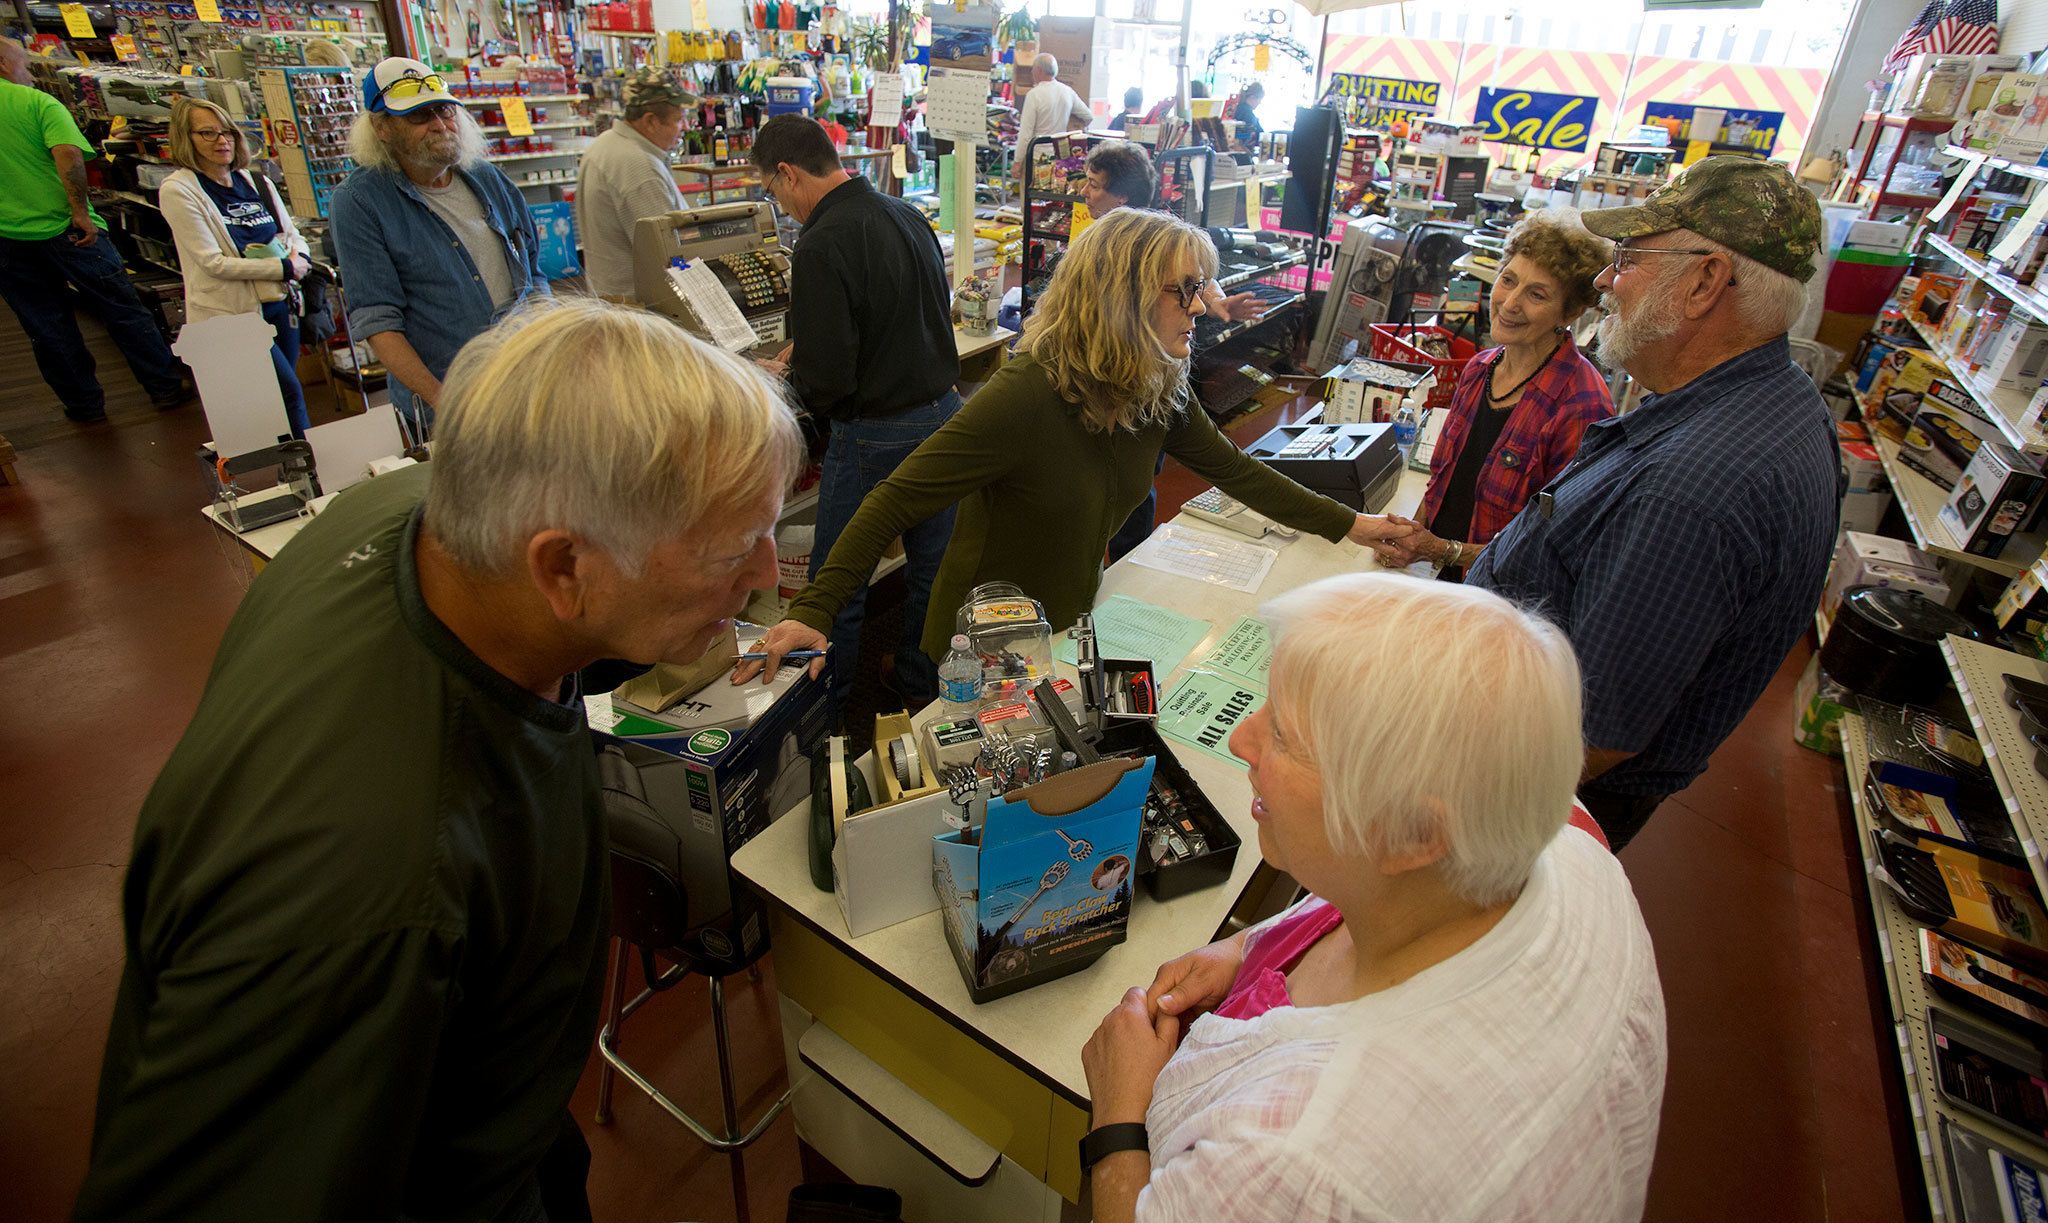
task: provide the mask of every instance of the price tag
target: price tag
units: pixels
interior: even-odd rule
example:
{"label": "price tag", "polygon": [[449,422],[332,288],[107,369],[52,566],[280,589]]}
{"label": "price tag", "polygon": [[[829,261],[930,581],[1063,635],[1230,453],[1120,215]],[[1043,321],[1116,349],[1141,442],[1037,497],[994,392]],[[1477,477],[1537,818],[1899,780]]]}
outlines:
{"label": "price tag", "polygon": [[894,178],[900,180],[907,177],[906,145],[898,144],[891,147],[890,172]]}
{"label": "price tag", "polygon": [[118,59],[125,61],[134,61],[140,58],[137,46],[132,36],[123,34],[117,34],[110,40]]}
{"label": "price tag", "polygon": [[94,39],[96,35],[84,6],[80,3],[61,3],[59,7],[69,37],[83,39]]}
{"label": "price tag", "polygon": [[194,0],[194,5],[197,17],[200,21],[219,24],[223,21],[218,7],[217,0]]}
{"label": "price tag", "polygon": [[1261,42],[1255,46],[1253,60],[1253,68],[1256,73],[1264,73],[1270,71],[1271,55],[1271,49],[1268,44]]}
{"label": "price tag", "polygon": [[194,67],[189,63],[185,63],[180,65],[180,75],[185,76],[194,76]]}
{"label": "price tag", "polygon": [[692,27],[699,30],[708,30],[711,25],[708,9],[708,0],[691,0],[690,7]]}
{"label": "price tag", "polygon": [[1969,189],[1981,167],[1984,155],[1978,153],[1964,157],[1964,166],[1949,189],[1934,208],[1926,216],[1925,220],[1930,225],[1936,224],[1947,216],[1961,196]]}
{"label": "price tag", "polygon": [[1072,207],[1069,231],[1069,240],[1075,239],[1093,223],[1092,212],[1085,203],[1075,203]]}
{"label": "price tag", "polygon": [[508,97],[502,100],[501,107],[508,134],[516,136],[530,136],[534,134],[532,123],[524,101],[516,97]]}
{"label": "price tag", "polygon": [[2002,263],[2013,258],[2048,214],[2048,188],[2036,189],[2034,196],[2016,224],[2008,226],[2005,236],[1988,252],[1991,260],[1996,263]]}

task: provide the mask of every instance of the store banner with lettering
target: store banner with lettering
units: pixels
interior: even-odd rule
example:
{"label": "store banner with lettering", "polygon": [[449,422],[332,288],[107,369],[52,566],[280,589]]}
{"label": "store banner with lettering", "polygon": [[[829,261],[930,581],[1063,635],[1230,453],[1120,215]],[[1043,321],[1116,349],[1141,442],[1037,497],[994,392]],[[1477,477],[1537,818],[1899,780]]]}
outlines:
{"label": "store banner with lettering", "polygon": [[1501,89],[1481,87],[1473,122],[1485,128],[1481,140],[1562,151],[1586,151],[1598,110],[1597,96],[1563,94],[1521,89]]}
{"label": "store banner with lettering", "polygon": [[1322,100],[1325,105],[1355,100],[1360,102],[1358,122],[1371,127],[1382,126],[1396,118],[1436,116],[1442,91],[1440,82],[1340,72],[1332,74],[1326,84]]}
{"label": "store banner with lettering", "polygon": [[[1742,152],[1768,158],[1774,150],[1779,133],[1786,123],[1783,111],[1747,110],[1722,107],[1706,107],[1724,113],[1719,128],[1708,142],[1711,152]],[[1679,126],[1672,143],[1681,147],[1695,137],[1691,130],[1695,110],[1702,108],[1695,104],[1651,101],[1645,105],[1644,123],[1662,126],[1673,121]]]}

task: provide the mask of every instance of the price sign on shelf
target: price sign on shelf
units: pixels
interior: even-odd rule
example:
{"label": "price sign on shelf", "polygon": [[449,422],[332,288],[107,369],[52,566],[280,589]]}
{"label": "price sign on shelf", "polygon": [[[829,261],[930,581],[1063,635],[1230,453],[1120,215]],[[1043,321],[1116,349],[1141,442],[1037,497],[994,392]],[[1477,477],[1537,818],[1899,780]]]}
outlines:
{"label": "price sign on shelf", "polygon": [[110,40],[118,58],[123,61],[134,61],[140,58],[137,46],[132,36],[123,34],[117,34]]}
{"label": "price sign on shelf", "polygon": [[987,102],[989,86],[989,72],[935,67],[929,73],[927,93],[927,126],[935,137],[977,146],[987,142]]}
{"label": "price sign on shelf", "polygon": [[501,106],[508,134],[516,136],[530,136],[535,133],[524,100],[516,97],[508,97],[503,100]]}
{"label": "price sign on shelf", "polygon": [[888,72],[877,75],[873,87],[873,99],[870,110],[870,126],[895,127],[902,112],[905,89],[902,75],[897,72]]}
{"label": "price sign on shelf", "polygon": [[217,24],[223,21],[218,7],[217,0],[194,0],[194,6],[199,20]]}
{"label": "price sign on shelf", "polygon": [[72,38],[85,39],[94,39],[96,35],[84,6],[80,3],[63,3],[58,6],[68,34]]}

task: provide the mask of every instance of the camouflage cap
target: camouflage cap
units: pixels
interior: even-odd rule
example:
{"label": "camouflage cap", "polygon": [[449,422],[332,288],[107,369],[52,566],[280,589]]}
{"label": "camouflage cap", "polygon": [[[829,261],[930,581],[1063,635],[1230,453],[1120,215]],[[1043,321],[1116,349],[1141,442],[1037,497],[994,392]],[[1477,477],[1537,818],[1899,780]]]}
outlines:
{"label": "camouflage cap", "polygon": [[1595,234],[1618,241],[1684,228],[1803,282],[1815,275],[1813,258],[1820,245],[1821,215],[1817,201],[1782,165],[1746,157],[1716,156],[1697,162],[1636,206],[1584,212],[1583,225]]}
{"label": "camouflage cap", "polygon": [[644,66],[635,72],[624,84],[621,100],[626,109],[667,106],[686,107],[696,104],[697,99],[681,87],[660,69]]}

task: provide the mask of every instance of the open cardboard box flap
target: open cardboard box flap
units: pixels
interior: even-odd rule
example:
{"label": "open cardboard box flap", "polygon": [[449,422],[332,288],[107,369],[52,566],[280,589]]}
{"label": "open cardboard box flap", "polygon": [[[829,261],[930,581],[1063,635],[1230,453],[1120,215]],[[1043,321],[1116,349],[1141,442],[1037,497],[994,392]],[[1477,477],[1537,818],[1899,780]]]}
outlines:
{"label": "open cardboard box flap", "polygon": [[1052,817],[1070,815],[1103,800],[1128,772],[1143,766],[1143,759],[1120,758],[1105,760],[1055,775],[1037,784],[1013,792],[1006,796],[1011,803],[1023,802],[1037,815]]}

